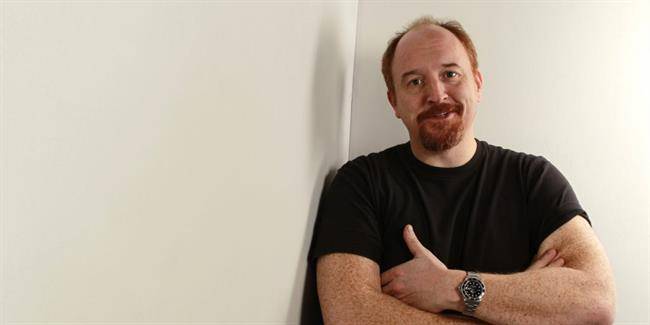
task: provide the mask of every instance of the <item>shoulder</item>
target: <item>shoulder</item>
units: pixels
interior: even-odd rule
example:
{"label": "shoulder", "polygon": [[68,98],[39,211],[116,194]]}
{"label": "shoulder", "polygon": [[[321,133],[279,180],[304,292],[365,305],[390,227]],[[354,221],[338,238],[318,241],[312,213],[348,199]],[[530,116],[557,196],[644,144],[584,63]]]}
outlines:
{"label": "shoulder", "polygon": [[485,149],[487,158],[486,161],[495,168],[506,168],[518,171],[523,176],[531,176],[538,175],[545,169],[554,168],[552,164],[548,159],[541,155],[533,154],[511,149],[496,145],[490,144],[484,141],[479,140]]}
{"label": "shoulder", "polygon": [[343,177],[366,177],[372,179],[378,178],[390,171],[395,165],[400,163],[401,158],[401,154],[407,144],[403,143],[385,149],[380,151],[358,156],[347,162],[338,170],[337,175],[341,175]]}
{"label": "shoulder", "polygon": [[515,162],[531,164],[538,164],[548,162],[548,160],[543,156],[524,152],[488,143],[485,141],[479,140],[479,143],[483,145],[486,150],[487,156],[493,159],[504,160],[510,162]]}
{"label": "shoulder", "polygon": [[373,152],[363,155],[358,156],[347,163],[352,165],[367,164],[379,165],[388,163],[393,162],[394,159],[398,159],[400,154],[409,143],[401,143],[377,152]]}

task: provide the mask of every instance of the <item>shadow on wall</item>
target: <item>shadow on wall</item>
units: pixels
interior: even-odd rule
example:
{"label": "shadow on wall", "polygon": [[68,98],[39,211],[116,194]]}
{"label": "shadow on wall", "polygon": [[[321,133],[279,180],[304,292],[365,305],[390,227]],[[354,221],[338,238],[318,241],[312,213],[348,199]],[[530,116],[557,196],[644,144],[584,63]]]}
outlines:
{"label": "shadow on wall", "polygon": [[301,268],[305,267],[309,250],[311,246],[314,228],[317,223],[317,213],[322,197],[335,174],[342,157],[339,157],[342,144],[344,109],[348,104],[346,96],[346,69],[352,68],[346,66],[346,62],[341,49],[342,43],[350,41],[341,39],[344,34],[339,30],[340,22],[336,20],[340,13],[327,11],[320,23],[314,67],[311,99],[311,147],[309,159],[315,162],[312,170],[316,176],[309,210],[307,226],[305,230],[305,239],[298,263],[297,276],[292,293],[291,306],[287,315],[289,320],[293,320],[300,314],[300,324],[322,324],[322,318],[316,290],[315,266],[307,265],[307,270],[303,273]]}
{"label": "shadow on wall", "polygon": [[[398,144],[409,141],[408,131],[401,120],[396,117],[387,97],[387,88],[381,72],[381,63],[384,47],[379,50],[375,49],[371,50],[361,48],[356,50],[355,73],[359,78],[354,90],[355,102],[352,113],[351,120],[350,149],[350,159],[373,152],[378,152]],[[388,42],[388,36],[384,42]]]}
{"label": "shadow on wall", "polygon": [[[317,293],[315,265],[308,264],[305,276],[302,300],[302,306],[300,316],[300,324],[306,325],[319,324],[323,324],[323,320]],[[331,170],[328,174],[323,185],[319,201],[320,202],[324,196],[329,185],[332,181],[336,173],[336,170]],[[316,227],[318,224],[318,220],[316,220]]]}

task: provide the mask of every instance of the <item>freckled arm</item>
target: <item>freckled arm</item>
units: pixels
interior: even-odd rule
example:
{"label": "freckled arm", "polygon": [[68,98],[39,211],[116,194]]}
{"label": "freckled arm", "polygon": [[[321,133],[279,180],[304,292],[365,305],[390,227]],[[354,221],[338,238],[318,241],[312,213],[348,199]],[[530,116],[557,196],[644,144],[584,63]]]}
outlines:
{"label": "freckled arm", "polygon": [[486,294],[474,316],[492,324],[610,324],[614,322],[615,306],[615,288],[612,271],[603,248],[586,220],[577,216],[548,236],[540,246],[539,250],[540,254],[550,249],[556,249],[565,262],[563,267],[544,268],[520,273],[504,275],[490,274],[480,274],[486,286]]}
{"label": "freckled arm", "polygon": [[413,325],[424,324],[472,324],[483,323],[478,320],[465,317],[455,317],[431,313],[414,308],[391,296],[382,293],[379,266],[372,260],[358,255],[341,253],[335,253],[321,256],[317,263],[317,288],[324,321],[325,325],[352,324],[409,324]]}

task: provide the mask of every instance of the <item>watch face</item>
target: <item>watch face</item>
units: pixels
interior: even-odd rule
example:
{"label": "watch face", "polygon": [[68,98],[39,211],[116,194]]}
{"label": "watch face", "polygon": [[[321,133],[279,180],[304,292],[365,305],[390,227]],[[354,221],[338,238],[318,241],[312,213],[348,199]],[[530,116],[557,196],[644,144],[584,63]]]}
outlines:
{"label": "watch face", "polygon": [[462,284],[461,289],[463,296],[469,299],[476,300],[481,299],[485,291],[485,288],[482,282],[477,279],[470,278]]}

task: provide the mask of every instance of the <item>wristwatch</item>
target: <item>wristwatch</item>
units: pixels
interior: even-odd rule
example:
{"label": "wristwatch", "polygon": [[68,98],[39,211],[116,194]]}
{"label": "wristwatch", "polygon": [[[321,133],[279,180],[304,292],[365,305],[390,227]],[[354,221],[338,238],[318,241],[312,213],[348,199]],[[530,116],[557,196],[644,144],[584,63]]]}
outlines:
{"label": "wristwatch", "polygon": [[463,298],[465,305],[465,310],[463,314],[471,316],[475,312],[483,298],[486,292],[484,283],[482,281],[478,273],[468,271],[465,278],[461,283],[458,288],[462,298]]}

